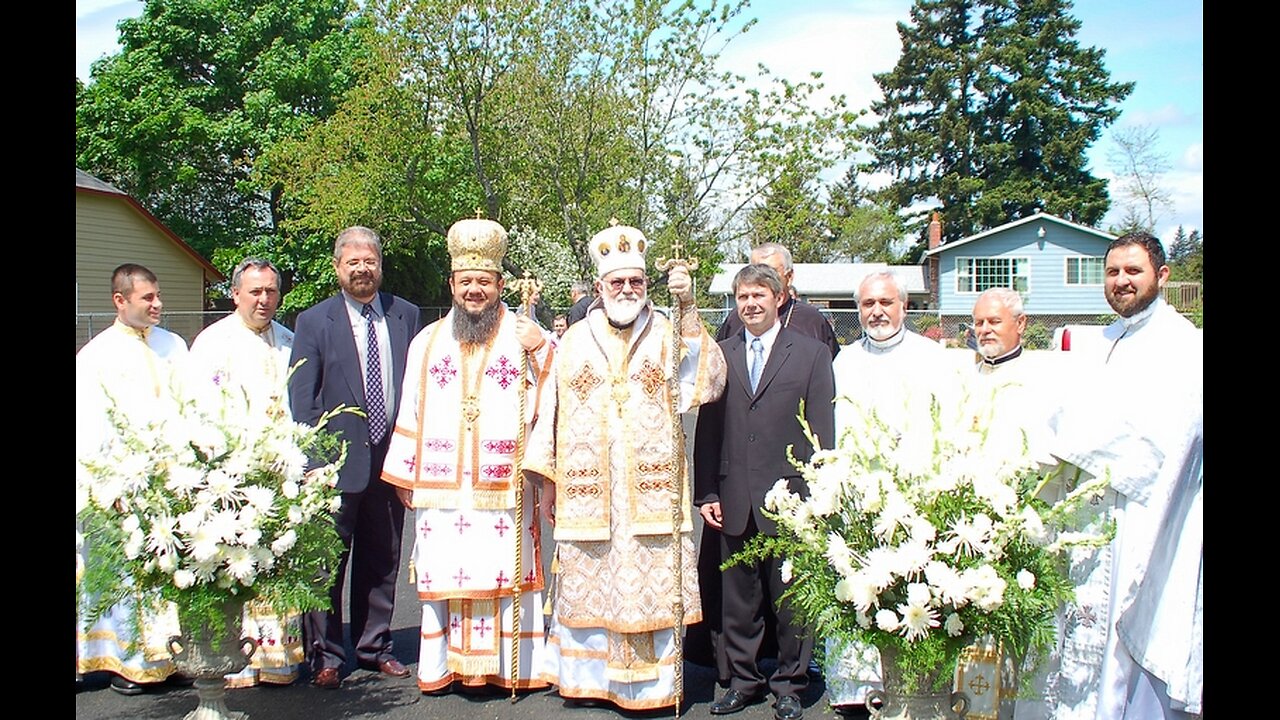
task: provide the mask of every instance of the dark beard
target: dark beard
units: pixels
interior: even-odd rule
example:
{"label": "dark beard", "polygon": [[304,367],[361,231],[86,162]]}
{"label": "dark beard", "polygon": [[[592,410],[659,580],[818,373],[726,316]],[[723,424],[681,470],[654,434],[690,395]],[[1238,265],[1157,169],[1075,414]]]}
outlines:
{"label": "dark beard", "polygon": [[495,299],[492,303],[477,313],[468,312],[458,301],[454,300],[453,338],[464,346],[477,346],[486,345],[495,337],[500,320],[500,303]]}

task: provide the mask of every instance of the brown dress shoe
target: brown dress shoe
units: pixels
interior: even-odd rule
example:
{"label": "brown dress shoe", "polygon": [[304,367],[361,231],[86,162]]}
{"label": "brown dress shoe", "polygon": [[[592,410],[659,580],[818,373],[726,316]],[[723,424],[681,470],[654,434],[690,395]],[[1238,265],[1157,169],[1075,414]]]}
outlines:
{"label": "brown dress shoe", "polygon": [[409,669],[392,656],[381,660],[375,663],[362,662],[358,663],[359,667],[370,670],[374,670],[393,677],[409,677],[410,673]]}
{"label": "brown dress shoe", "polygon": [[312,679],[312,684],[317,687],[325,689],[339,689],[341,682],[338,668],[322,668],[315,673]]}

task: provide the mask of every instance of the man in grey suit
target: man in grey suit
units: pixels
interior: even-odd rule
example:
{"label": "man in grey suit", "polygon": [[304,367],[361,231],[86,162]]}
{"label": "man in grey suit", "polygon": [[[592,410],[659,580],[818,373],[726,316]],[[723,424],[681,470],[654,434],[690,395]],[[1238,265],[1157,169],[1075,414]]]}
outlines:
{"label": "man in grey suit", "polygon": [[315,425],[322,415],[340,405],[360,407],[365,416],[343,413],[330,420],[327,427],[338,432],[348,444],[348,453],[338,479],[342,505],[334,518],[345,548],[330,594],[331,611],[309,613],[303,622],[307,656],[316,686],[333,690],[341,685],[340,672],[345,661],[342,609],[343,578],[349,559],[351,563],[351,631],[358,666],[398,677],[407,677],[410,671],[392,655],[391,625],[405,511],[391,487],[379,479],[395,418],[408,344],[419,329],[419,308],[398,297],[379,291],[382,279],[381,239],[372,229],[356,226],[340,232],[334,246],[334,266],[341,292],[299,314],[290,365],[303,361],[289,381],[291,411],[296,421]]}
{"label": "man in grey suit", "polygon": [[[776,524],[761,513],[765,496],[779,479],[785,480],[793,492],[807,493],[802,478],[786,457],[789,445],[798,459],[807,460],[814,452],[797,417],[803,400],[804,417],[824,447],[832,447],[834,436],[832,359],[826,344],[781,326],[777,310],[787,301],[779,274],[766,264],[744,266],[732,283],[743,330],[719,342],[729,368],[723,398],[701,409],[695,440],[695,501],[706,524],[719,531],[721,557],[729,558],[758,533],[776,534]],[[798,720],[804,715],[798,696],[808,685],[807,669],[812,649],[812,636],[794,620],[792,610],[780,601],[787,584],[781,580],[781,559],[771,558],[763,562],[734,566],[724,572],[722,606],[723,638],[730,673],[729,690],[709,707],[712,714],[731,714],[760,699],[767,684],[755,660],[766,630],[760,602],[767,595],[777,618],[778,664],[767,685],[777,698],[774,713],[776,720]]]}

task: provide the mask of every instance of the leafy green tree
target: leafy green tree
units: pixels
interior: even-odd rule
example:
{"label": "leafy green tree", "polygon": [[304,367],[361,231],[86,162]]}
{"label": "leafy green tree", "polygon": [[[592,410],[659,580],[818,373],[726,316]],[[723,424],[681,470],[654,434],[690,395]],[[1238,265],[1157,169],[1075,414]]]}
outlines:
{"label": "leafy green tree", "polygon": [[851,165],[842,179],[832,184],[828,189],[826,220],[829,238],[829,252],[823,261],[842,262],[874,262],[897,263],[903,260],[901,246],[905,233],[904,221],[896,209],[876,200],[875,195],[864,190],[859,183],[859,171],[856,165]]}
{"label": "leafy green tree", "polygon": [[317,120],[328,116],[352,81],[351,63],[361,50],[352,31],[358,20],[345,0],[147,0],[141,16],[119,23],[120,52],[94,63],[90,84],[77,87],[76,165],[132,194],[196,249],[227,270],[250,249],[273,257],[282,240],[282,186],[257,182],[254,171],[259,160],[278,142],[301,135]]}
{"label": "leafy green tree", "polygon": [[[862,133],[874,158],[871,166],[894,177],[885,194],[899,207],[940,204],[945,242],[1043,210],[1087,225],[1097,224],[1108,207],[1105,181],[1091,175],[1084,152],[1120,113],[1115,106],[1132,91],[1132,83],[1111,83],[1099,49],[1081,47],[1074,38],[1081,25],[1070,13],[1070,0],[915,0],[910,21],[897,24],[903,51],[893,70],[874,76],[885,97],[871,106],[880,120]],[[923,225],[929,207],[914,218]]]}

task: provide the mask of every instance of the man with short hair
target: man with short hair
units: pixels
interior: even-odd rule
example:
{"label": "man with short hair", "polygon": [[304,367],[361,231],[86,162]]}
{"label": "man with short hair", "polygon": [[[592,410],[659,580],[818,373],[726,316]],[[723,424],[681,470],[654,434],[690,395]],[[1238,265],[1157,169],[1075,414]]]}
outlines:
{"label": "man with short hair", "polygon": [[[752,264],[766,263],[777,272],[782,281],[784,302],[778,313],[779,321],[783,327],[818,340],[826,344],[833,358],[837,356],[841,349],[831,324],[814,306],[796,299],[793,285],[794,271],[791,252],[783,245],[775,242],[767,242],[753,248],[749,259]],[[721,341],[741,332],[743,325],[741,318],[731,311],[716,333],[716,340]]]}
{"label": "man with short hair", "polygon": [[[683,441],[678,441],[680,413],[721,396],[725,374],[724,356],[694,312],[692,279],[682,262],[669,269],[668,288],[683,313],[678,329],[648,299],[645,254],[649,242],[637,228],[615,225],[595,235],[587,244],[597,270],[600,297],[581,324],[571,325],[557,349],[552,383],[547,387],[531,437],[525,468],[543,482],[543,514],[555,527],[559,572],[543,678],[558,685],[560,694],[569,699],[609,701],[626,710],[649,710],[676,704],[676,633],[701,619]],[[674,567],[681,567],[678,586]]]}
{"label": "man with short hair", "polygon": [[[809,428],[826,449],[832,447],[834,386],[830,352],[823,343],[781,326],[777,309],[787,301],[779,274],[767,264],[744,266],[733,279],[733,292],[744,331],[718,343],[730,368],[723,397],[700,409],[695,444],[698,459],[695,498],[705,524],[719,535],[717,558],[730,558],[758,534],[776,534],[776,522],[762,513],[765,496],[782,477],[793,493],[808,494],[803,479],[788,458],[788,447],[796,459],[807,462],[814,451],[796,414],[802,411]],[[799,696],[809,684],[807,672],[813,640],[807,628],[793,620],[793,609],[782,597],[789,583],[781,578],[782,558],[736,565],[723,571],[722,640],[730,672],[730,689],[709,707],[713,715],[733,714],[758,700],[767,686],[776,696],[774,717],[778,720],[799,720],[803,714]],[[777,666],[766,683],[756,660],[767,629],[759,606],[766,597],[776,617]]]}
{"label": "man with short hair", "polygon": [[567,325],[571,325],[586,317],[589,308],[593,301],[592,293],[594,285],[588,280],[576,280],[571,287],[570,293],[572,305],[567,315]]}
{"label": "man with short hair", "polygon": [[[188,386],[194,399],[213,412],[244,415],[288,411],[287,380],[294,333],[273,319],[281,302],[280,273],[270,261],[250,256],[239,263],[231,275],[231,293],[235,312],[205,328],[193,341],[189,357]],[[250,687],[262,683],[286,685],[296,680],[303,657],[301,618],[295,613],[279,618],[268,606],[249,603],[244,610],[243,633],[258,645],[248,664],[241,672],[227,675],[228,687]]]}
{"label": "man with short hair", "polygon": [[322,415],[340,406],[358,407],[364,414],[340,413],[326,424],[348,443],[347,456],[337,479],[342,503],[334,521],[345,546],[330,594],[332,610],[308,613],[303,623],[306,648],[315,686],[328,689],[341,687],[340,671],[345,661],[342,612],[343,578],[349,559],[351,566],[351,633],[359,667],[406,678],[410,671],[393,655],[391,625],[405,511],[392,487],[379,480],[395,418],[408,343],[419,329],[419,309],[405,300],[380,290],[382,279],[382,244],[376,231],[358,226],[344,229],[335,240],[333,265],[342,292],[299,314],[290,365],[301,363],[289,381],[290,405],[295,421],[315,425]]}
{"label": "man with short hair", "polygon": [[[929,417],[929,412],[912,412],[910,408],[927,408],[934,396],[947,390],[949,378],[941,377],[949,370],[942,346],[905,328],[907,292],[901,280],[889,270],[869,273],[860,283],[856,298],[864,337],[845,348],[833,361],[836,400],[834,408],[837,446],[845,432],[855,432],[867,422],[868,413],[873,412],[880,421],[903,430],[908,417]],[[867,691],[880,687],[879,655],[874,647],[856,642],[840,649],[828,642],[824,671],[830,703],[837,707],[864,704]]]}
{"label": "man with short hair", "polygon": [[[91,339],[76,355],[76,448],[78,457],[93,455],[116,433],[107,412],[114,406],[123,416],[141,422],[153,422],[177,415],[183,365],[187,356],[187,346],[182,337],[158,327],[163,307],[157,276],[142,265],[127,263],[114,268],[111,281],[112,300],[118,314],[113,324]],[[175,672],[167,646],[168,636],[178,634],[176,610],[171,604],[161,615],[144,608],[140,613],[141,638],[134,636],[132,618],[136,609],[132,601],[118,603],[90,627],[78,622],[77,647],[77,672],[110,671],[112,689],[128,696],[143,693],[145,685],[161,682]],[[84,562],[94,563],[91,549]]]}
{"label": "man with short hair", "polygon": [[[452,261],[449,282],[454,307],[445,317],[421,330],[409,347],[401,408],[381,479],[394,486],[405,507],[416,510],[413,563],[422,611],[418,685],[424,693],[446,693],[452,684],[531,689],[548,685],[536,676],[544,647],[541,593],[543,586],[535,486],[524,479],[518,464],[536,410],[539,372],[553,358],[553,347],[533,319],[510,311],[500,298],[503,290],[502,261],[507,245],[507,232],[499,223],[484,219],[463,219],[451,226],[447,238]],[[513,643],[519,644],[518,674],[511,665]],[[513,604],[519,599],[519,627],[514,627]],[[516,483],[525,483],[518,502]]]}
{"label": "man with short hair", "polygon": [[560,315],[556,315],[553,320],[552,329],[557,339],[562,338],[568,327],[567,317],[562,314]]}
{"label": "man with short hair", "polygon": [[1075,390],[1076,406],[1063,409],[1053,453],[1095,475],[1107,474],[1111,481],[1112,516],[1116,521],[1116,539],[1088,564],[1094,570],[1076,589],[1076,604],[1068,610],[1062,645],[1063,670],[1057,674],[1052,701],[1042,705],[1019,704],[1019,717],[1104,718],[1192,718],[1202,713],[1203,623],[1203,334],[1165,302],[1160,293],[1170,273],[1159,239],[1139,231],[1113,240],[1104,258],[1104,295],[1120,318],[1102,333],[1106,341],[1081,359],[1091,362],[1097,376]]}

